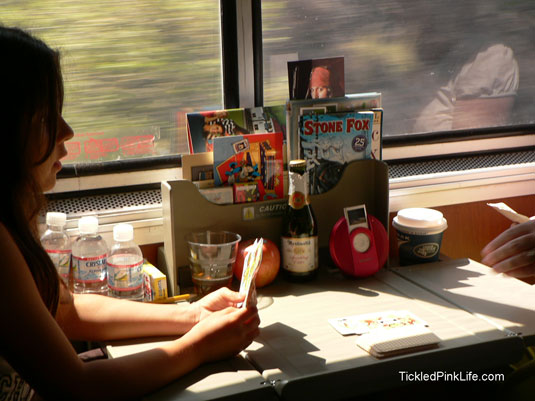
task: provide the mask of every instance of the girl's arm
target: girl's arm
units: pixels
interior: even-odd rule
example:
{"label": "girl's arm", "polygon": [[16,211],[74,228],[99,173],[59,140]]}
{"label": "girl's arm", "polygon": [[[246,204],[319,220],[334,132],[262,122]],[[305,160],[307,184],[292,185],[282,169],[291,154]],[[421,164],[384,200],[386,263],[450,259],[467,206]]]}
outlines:
{"label": "girl's arm", "polygon": [[64,288],[64,299],[60,304],[56,318],[63,330],[70,339],[99,340],[107,340],[154,336],[178,335],[187,332],[202,319],[214,312],[235,305],[243,300],[244,296],[224,288],[192,304],[185,302],[177,304],[153,304],[117,299],[100,295],[84,294],[68,294]]}
{"label": "girl's arm", "polygon": [[[121,358],[84,363],[80,360],[64,332],[43,303],[25,260],[4,226],[0,224],[0,252],[3,256],[0,271],[0,319],[2,326],[0,333],[0,354],[44,399],[109,399],[114,400],[135,399],[164,385],[190,371],[204,362],[234,355],[249,345],[258,332],[259,319],[256,309],[238,309],[231,307],[211,313],[192,328],[187,334],[159,348]],[[123,332],[112,323],[114,318],[107,308],[101,306],[96,309],[105,315],[104,322],[111,327],[100,331],[95,328],[103,322],[96,319],[84,327],[93,327],[97,336]],[[137,320],[139,324],[146,318],[150,324],[154,322],[145,309],[140,318],[122,319],[127,321]],[[81,326],[71,324],[79,330],[86,323],[83,318],[87,312],[78,313]],[[170,326],[162,325],[166,331],[172,332]],[[161,305],[152,305],[159,310]],[[180,324],[187,325],[186,320]]]}

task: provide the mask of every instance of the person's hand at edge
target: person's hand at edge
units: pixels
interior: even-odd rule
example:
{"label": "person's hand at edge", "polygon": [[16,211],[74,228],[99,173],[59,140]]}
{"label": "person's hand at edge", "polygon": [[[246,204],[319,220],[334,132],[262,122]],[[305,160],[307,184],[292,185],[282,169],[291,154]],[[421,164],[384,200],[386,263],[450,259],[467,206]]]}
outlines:
{"label": "person's hand at edge", "polygon": [[493,268],[496,273],[504,273],[512,277],[523,278],[535,276],[535,220],[531,219],[523,224],[515,224],[499,235],[483,248],[481,252],[482,259],[481,262],[486,265]]}

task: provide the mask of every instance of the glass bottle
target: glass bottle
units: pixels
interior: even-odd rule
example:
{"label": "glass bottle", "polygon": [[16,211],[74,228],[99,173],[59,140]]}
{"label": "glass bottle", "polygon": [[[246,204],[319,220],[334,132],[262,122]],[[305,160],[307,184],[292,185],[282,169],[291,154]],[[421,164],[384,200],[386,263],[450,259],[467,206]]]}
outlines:
{"label": "glass bottle", "polygon": [[292,281],[306,281],[312,279],[316,276],[318,267],[318,232],[316,220],[309,199],[308,174],[306,170],[306,160],[292,160],[289,164],[289,191],[288,206],[283,221],[281,244],[282,252],[282,266],[285,277]]}

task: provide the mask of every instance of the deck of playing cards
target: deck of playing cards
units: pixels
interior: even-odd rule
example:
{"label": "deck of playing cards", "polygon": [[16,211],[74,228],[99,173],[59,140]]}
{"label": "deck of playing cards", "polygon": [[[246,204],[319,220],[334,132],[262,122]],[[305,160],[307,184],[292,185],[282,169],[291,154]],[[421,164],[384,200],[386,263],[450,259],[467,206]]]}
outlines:
{"label": "deck of playing cards", "polygon": [[256,288],[254,284],[255,278],[260,266],[262,260],[263,246],[263,238],[259,238],[254,241],[254,243],[247,248],[247,254],[244,260],[244,264],[241,279],[239,292],[246,295],[244,302],[237,306],[248,306],[256,302]]}
{"label": "deck of playing cards", "polygon": [[440,340],[429,328],[427,323],[410,312],[405,310],[388,311],[357,315],[334,319],[329,319],[329,323],[342,335],[357,334],[356,344],[377,358],[381,358],[413,352],[437,347]]}

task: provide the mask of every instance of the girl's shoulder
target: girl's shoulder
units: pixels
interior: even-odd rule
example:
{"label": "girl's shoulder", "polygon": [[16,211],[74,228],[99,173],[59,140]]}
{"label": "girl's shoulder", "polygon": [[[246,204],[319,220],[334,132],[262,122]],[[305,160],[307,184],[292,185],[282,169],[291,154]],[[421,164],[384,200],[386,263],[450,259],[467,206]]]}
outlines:
{"label": "girl's shoulder", "polygon": [[10,231],[9,230],[1,220],[0,222],[0,249],[7,248],[12,248],[15,241]]}

